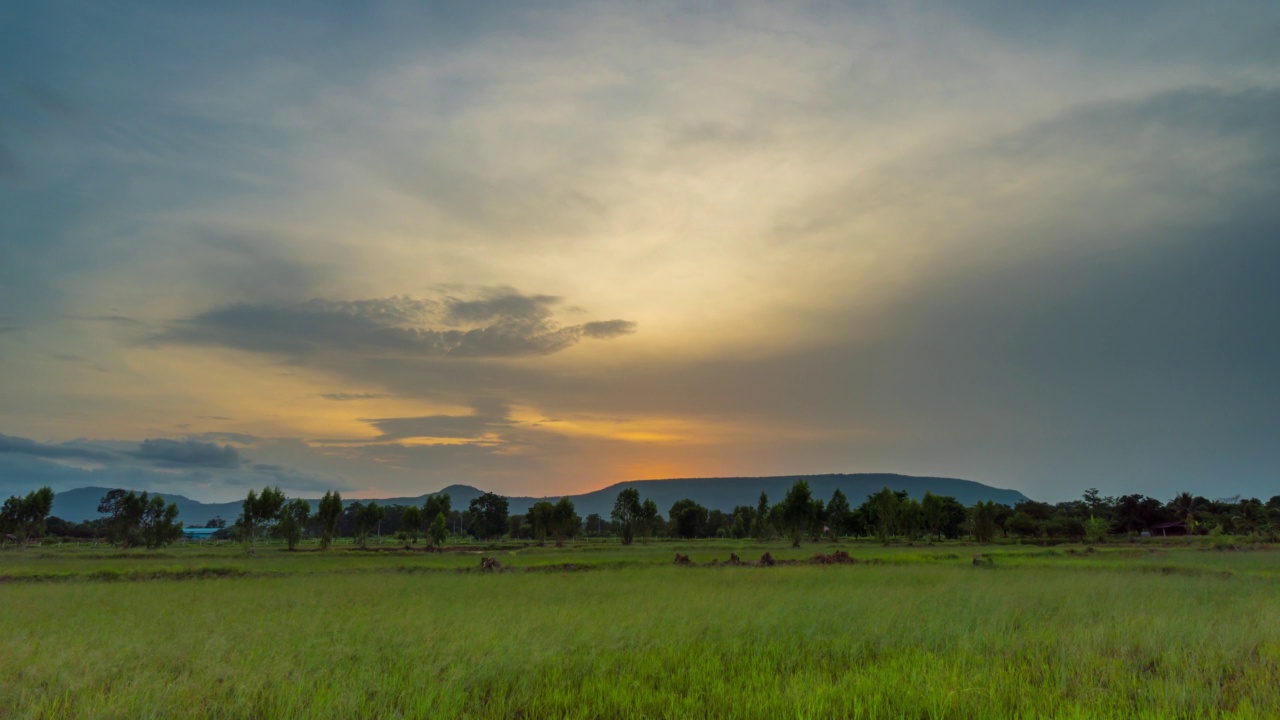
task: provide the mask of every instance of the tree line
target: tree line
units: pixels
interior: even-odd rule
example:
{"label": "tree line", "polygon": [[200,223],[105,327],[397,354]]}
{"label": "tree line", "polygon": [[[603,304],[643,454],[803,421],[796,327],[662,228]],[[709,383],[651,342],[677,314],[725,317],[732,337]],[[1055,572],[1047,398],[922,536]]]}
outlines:
{"label": "tree line", "polygon": [[[339,492],[328,492],[315,505],[305,499],[288,499],[277,486],[249,491],[233,524],[212,520],[205,526],[218,529],[217,537],[244,542],[251,554],[262,537],[283,540],[291,550],[308,537],[327,549],[336,538],[350,538],[364,548],[372,537],[389,537],[413,547],[421,538],[429,546],[442,545],[450,536],[488,541],[503,539],[561,543],[576,537],[616,538],[626,545],[638,538],[787,538],[795,545],[824,538],[861,537],[881,539],[938,540],[970,537],[982,543],[1004,538],[1096,541],[1110,535],[1131,535],[1174,526],[1176,533],[1252,535],[1280,541],[1280,495],[1267,500],[1233,498],[1213,500],[1183,492],[1166,502],[1140,494],[1106,498],[1091,488],[1077,500],[1051,504],[1027,499],[1012,506],[985,501],[966,507],[953,497],[926,493],[920,500],[886,487],[854,506],[839,488],[826,500],[814,497],[807,480],[796,481],[776,505],[762,492],[754,505],[739,505],[731,511],[709,510],[690,498],[677,501],[663,515],[652,499],[643,499],[634,487],[620,490],[608,519],[593,513],[582,519],[570,498],[538,501],[524,514],[510,514],[508,498],[490,492],[473,499],[464,507],[454,508],[449,494],[430,495],[421,506],[379,505],[376,501],[344,503]],[[45,486],[24,496],[11,496],[0,509],[0,530],[8,541],[23,544],[42,536],[104,539],[121,547],[161,547],[182,538],[177,506],[158,495],[115,489],[103,496],[97,510],[106,517],[75,524],[50,516],[54,492]]]}

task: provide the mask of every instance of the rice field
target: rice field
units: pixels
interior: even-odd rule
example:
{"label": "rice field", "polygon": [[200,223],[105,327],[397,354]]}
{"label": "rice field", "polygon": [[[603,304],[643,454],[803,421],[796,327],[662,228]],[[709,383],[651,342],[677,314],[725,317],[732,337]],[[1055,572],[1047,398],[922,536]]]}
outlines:
{"label": "rice field", "polygon": [[[576,543],[562,549],[513,546],[445,553],[354,550],[288,553],[269,545],[250,558],[238,547],[189,546],[153,553],[84,546],[0,552],[0,598],[5,628],[0,647],[0,718],[510,718],[829,718],[1272,718],[1280,716],[1280,554],[1266,548],[1219,552],[1195,544],[1031,547],[810,545],[795,551],[781,544],[700,541],[640,544]],[[846,550],[854,563],[818,565],[810,557]],[[480,556],[498,558],[502,572],[479,572]],[[751,565],[766,551],[781,562],[771,568]],[[975,552],[993,557],[992,567],[974,567]],[[690,555],[692,566],[673,565],[675,553]],[[747,564],[726,566],[731,552]]]}

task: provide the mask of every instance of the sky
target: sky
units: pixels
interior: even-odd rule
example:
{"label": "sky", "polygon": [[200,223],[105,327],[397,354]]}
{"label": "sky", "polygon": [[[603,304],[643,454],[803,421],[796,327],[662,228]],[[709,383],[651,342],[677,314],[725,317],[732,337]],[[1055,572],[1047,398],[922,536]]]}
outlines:
{"label": "sky", "polygon": [[355,498],[418,495],[458,482],[510,495],[566,495],[640,478],[882,472],[967,478],[1055,502],[1083,493],[1270,497],[1280,493],[1280,21],[1276,2],[654,3],[135,3],[57,2],[0,4],[0,493],[116,485],[223,501],[268,484],[310,498],[333,488]]}

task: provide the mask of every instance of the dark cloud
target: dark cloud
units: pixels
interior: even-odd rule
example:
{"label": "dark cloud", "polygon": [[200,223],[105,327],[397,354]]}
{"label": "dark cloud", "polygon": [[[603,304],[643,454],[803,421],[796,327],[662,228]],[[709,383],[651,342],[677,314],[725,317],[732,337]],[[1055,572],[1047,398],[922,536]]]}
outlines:
{"label": "dark cloud", "polygon": [[44,444],[29,439],[0,434],[0,453],[17,454],[53,459],[70,459],[94,461],[105,461],[120,457],[115,453],[101,448],[87,447],[77,442],[57,444]]}
{"label": "dark cloud", "polygon": [[[441,302],[403,297],[354,301],[315,300],[298,304],[236,304],[213,309],[174,323],[150,338],[150,342],[225,346],[245,350],[302,357],[327,351],[377,355],[388,353],[422,357],[519,357],[551,354],[566,349],[586,337],[603,339],[634,331],[634,323],[619,320],[562,326],[553,319],[550,309],[556,298],[507,294],[466,301],[450,299]],[[480,325],[469,328],[450,327],[464,323]]]}
{"label": "dark cloud", "polygon": [[458,323],[469,323],[486,322],[497,319],[505,321],[541,321],[551,316],[551,307],[560,302],[560,298],[544,295],[526,296],[514,293],[506,293],[490,298],[470,301],[450,300],[446,303],[447,310],[446,317],[448,321]]}
{"label": "dark cloud", "polygon": [[241,459],[237,450],[229,445],[219,446],[215,444],[191,440],[149,439],[143,441],[137,451],[131,454],[140,459],[167,467],[195,466],[217,468],[235,468],[241,464]]}

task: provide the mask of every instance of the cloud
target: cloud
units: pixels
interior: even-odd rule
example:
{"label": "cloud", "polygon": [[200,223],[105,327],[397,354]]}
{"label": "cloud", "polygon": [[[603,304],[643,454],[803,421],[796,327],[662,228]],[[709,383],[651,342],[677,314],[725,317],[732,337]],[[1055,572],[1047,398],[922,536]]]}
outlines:
{"label": "cloud", "polygon": [[622,320],[614,320],[610,321],[601,321],[585,323],[582,327],[583,334],[589,337],[600,339],[606,339],[636,332],[637,326],[635,322]]}
{"label": "cloud", "polygon": [[95,461],[108,461],[118,456],[114,453],[108,450],[84,446],[76,442],[58,444],[54,445],[41,443],[25,438],[0,434],[0,454],[18,454],[51,459],[69,459]]}
{"label": "cloud", "polygon": [[325,399],[338,402],[343,402],[384,398],[388,396],[380,393],[358,392],[335,392],[331,393],[320,393],[318,396]]}
{"label": "cloud", "polygon": [[[618,320],[564,326],[554,321],[550,307],[558,300],[548,296],[529,296],[507,293],[475,300],[436,300],[399,297],[353,301],[314,300],[295,304],[235,304],[214,309],[171,323],[167,329],[148,338],[155,344],[219,345],[243,350],[301,356],[327,352],[362,354],[388,353],[420,357],[508,358],[553,354],[572,346],[583,338],[606,339],[636,330],[633,322]],[[449,326],[461,324],[477,325],[466,329]]]}
{"label": "cloud", "polygon": [[215,444],[191,440],[180,441],[167,439],[149,439],[143,441],[134,455],[143,460],[167,467],[196,466],[218,468],[235,468],[241,464],[241,459],[237,450],[229,445],[220,447]]}
{"label": "cloud", "polygon": [[462,416],[442,415],[433,416],[371,419],[364,420],[381,431],[378,440],[398,440],[412,438],[445,438],[458,439],[477,438],[483,435],[510,427],[514,423],[506,418],[481,415]]}

